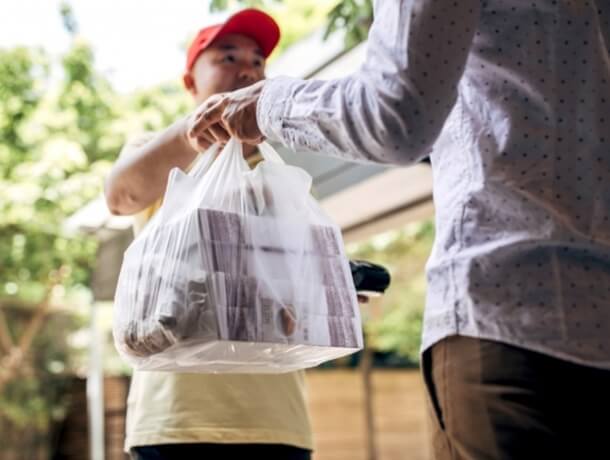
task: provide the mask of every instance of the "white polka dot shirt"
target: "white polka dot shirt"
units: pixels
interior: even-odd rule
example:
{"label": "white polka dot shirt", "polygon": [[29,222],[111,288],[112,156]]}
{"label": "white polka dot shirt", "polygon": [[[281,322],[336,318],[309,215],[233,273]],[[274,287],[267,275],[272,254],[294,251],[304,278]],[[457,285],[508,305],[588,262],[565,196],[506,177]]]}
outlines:
{"label": "white polka dot shirt", "polygon": [[353,160],[406,165],[430,156],[433,170],[437,236],[427,267],[428,292],[424,323],[423,350],[447,336],[456,334],[500,341],[582,364],[610,370],[610,0],[403,0],[382,0],[375,3],[375,20],[370,32],[366,63],[354,75],[331,81],[307,81],[281,77],[269,80],[258,103],[257,118],[264,135],[293,149],[324,153]]}

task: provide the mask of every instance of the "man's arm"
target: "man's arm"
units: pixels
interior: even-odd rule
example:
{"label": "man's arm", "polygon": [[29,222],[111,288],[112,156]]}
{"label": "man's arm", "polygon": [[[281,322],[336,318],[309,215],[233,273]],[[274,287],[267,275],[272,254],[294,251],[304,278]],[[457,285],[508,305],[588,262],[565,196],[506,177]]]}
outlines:
{"label": "man's arm", "polygon": [[480,15],[480,0],[377,0],[375,7],[376,17],[370,32],[366,62],[358,72],[345,78],[328,81],[303,80],[284,78],[267,80],[257,104],[257,119],[260,131],[270,140],[279,141],[293,150],[303,149],[356,160],[366,160],[385,163],[409,164],[422,159],[427,153],[439,134],[457,96],[457,85],[463,73]]}
{"label": "man's arm", "polygon": [[179,120],[163,131],[155,135],[139,139],[126,145],[119,156],[108,177],[105,184],[105,195],[108,206],[111,212],[118,215],[129,215],[134,214],[149,206],[161,197],[165,191],[168,175],[172,168],[178,167],[184,170],[194,161],[198,152],[189,142],[186,136],[186,130],[187,118]]}

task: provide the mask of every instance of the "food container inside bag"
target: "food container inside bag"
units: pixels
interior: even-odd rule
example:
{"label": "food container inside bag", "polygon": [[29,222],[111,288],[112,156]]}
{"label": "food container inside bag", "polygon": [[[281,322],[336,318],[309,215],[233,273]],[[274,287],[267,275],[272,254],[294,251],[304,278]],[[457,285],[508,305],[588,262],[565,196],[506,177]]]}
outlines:
{"label": "food container inside bag", "polygon": [[231,141],[206,171],[195,167],[197,173],[187,175],[178,170],[171,171],[164,203],[160,211],[126,251],[115,297],[114,336],[119,353],[138,369],[186,372],[238,372],[275,373],[307,368],[354,352],[362,348],[362,331],[357,298],[339,230],[324,214],[309,193],[311,179],[304,171],[278,162],[276,154],[266,145],[262,149],[265,160],[251,171],[243,159],[240,145]]}

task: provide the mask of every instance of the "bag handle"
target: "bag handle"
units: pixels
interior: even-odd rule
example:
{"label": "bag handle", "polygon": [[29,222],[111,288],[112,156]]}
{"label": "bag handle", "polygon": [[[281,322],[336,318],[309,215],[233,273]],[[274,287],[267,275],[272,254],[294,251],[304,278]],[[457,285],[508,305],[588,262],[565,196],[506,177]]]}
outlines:
{"label": "bag handle", "polygon": [[208,149],[204,151],[199,153],[192,166],[188,174],[195,179],[199,179],[207,173],[211,166],[214,160],[218,153],[219,147],[217,144],[212,144]]}
{"label": "bag handle", "polygon": [[[188,175],[195,179],[201,179],[210,169],[216,158],[220,152],[220,146],[217,144],[213,144],[206,150],[199,153]],[[273,147],[268,142],[263,142],[257,146],[264,160],[274,163],[284,165],[286,163]],[[225,148],[229,147],[228,150],[233,151],[236,147],[240,152],[241,157],[241,145],[233,139],[231,139]]]}
{"label": "bag handle", "polygon": [[285,164],[285,162],[282,158],[277,152],[270,144],[266,142],[261,142],[258,146],[260,153],[264,160],[275,163],[280,164]]}

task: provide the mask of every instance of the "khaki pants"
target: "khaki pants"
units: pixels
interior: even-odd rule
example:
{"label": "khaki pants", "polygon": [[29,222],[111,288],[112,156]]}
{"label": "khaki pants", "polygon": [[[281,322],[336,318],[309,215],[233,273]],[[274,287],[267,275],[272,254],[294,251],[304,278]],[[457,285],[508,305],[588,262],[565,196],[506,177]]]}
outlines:
{"label": "khaki pants", "polygon": [[542,459],[610,459],[610,371],[578,365],[520,348],[492,341],[457,336],[453,336],[439,342],[424,353],[422,367],[427,387],[434,460],[454,459]]}

